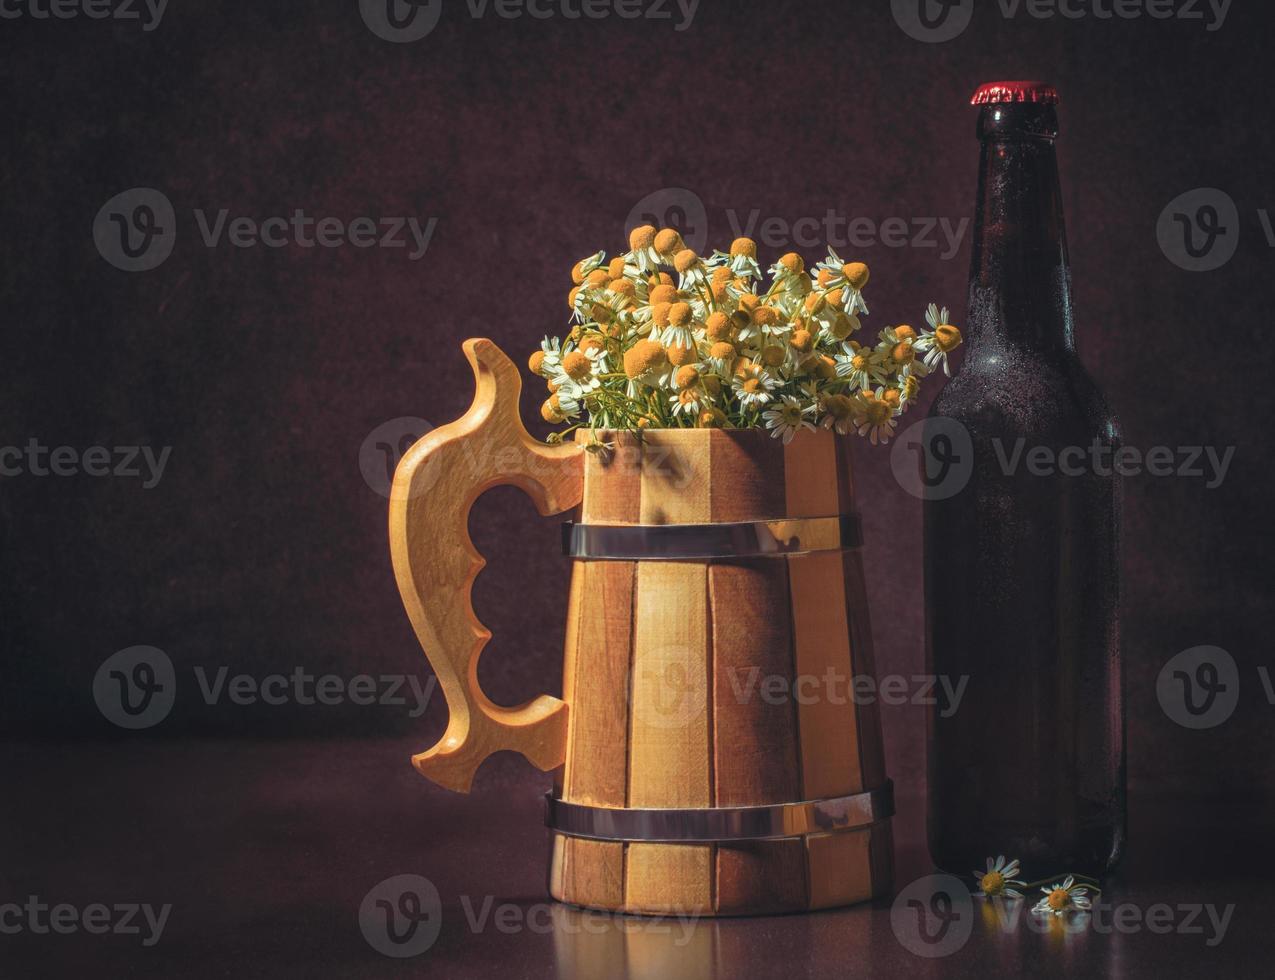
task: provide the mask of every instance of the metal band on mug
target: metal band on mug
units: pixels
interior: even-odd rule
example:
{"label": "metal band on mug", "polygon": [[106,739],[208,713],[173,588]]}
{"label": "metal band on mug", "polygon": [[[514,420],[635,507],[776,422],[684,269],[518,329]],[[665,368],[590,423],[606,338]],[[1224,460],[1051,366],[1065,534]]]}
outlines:
{"label": "metal band on mug", "polygon": [[857,548],[862,542],[858,515],[782,519],[768,521],[698,524],[638,525],[604,525],[567,522],[563,524],[563,553],[570,558],[625,560],[686,560],[766,557]]}
{"label": "metal band on mug", "polygon": [[546,793],[546,826],[569,836],[602,841],[653,842],[714,842],[771,839],[867,827],[894,815],[893,784],[889,780],[871,791],[841,797],[774,805],[692,809],[608,808],[569,803]]}

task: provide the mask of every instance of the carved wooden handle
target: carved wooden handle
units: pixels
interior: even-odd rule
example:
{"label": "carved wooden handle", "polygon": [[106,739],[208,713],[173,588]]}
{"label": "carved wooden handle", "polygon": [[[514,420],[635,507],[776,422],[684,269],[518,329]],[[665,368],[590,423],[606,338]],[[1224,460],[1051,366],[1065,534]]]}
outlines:
{"label": "carved wooden handle", "polygon": [[389,531],[394,571],[412,625],[445,694],[451,716],[444,736],[434,747],[413,757],[414,766],[426,777],[449,789],[467,793],[480,764],[498,750],[518,751],[541,770],[554,769],[564,763],[568,708],[563,701],[545,694],[515,709],[494,705],[479,687],[477,661],[491,634],[477,618],[471,604],[471,584],[486,562],[474,548],[467,527],[470,506],[485,490],[498,485],[515,485],[530,496],[543,516],[561,512],[581,502],[583,478],[583,449],[571,443],[551,447],[529,436],[519,416],[520,380],[516,366],[488,339],[470,339],[462,345],[476,378],[476,395],[470,410],[459,420],[429,432],[406,453],[397,468],[391,494]]}

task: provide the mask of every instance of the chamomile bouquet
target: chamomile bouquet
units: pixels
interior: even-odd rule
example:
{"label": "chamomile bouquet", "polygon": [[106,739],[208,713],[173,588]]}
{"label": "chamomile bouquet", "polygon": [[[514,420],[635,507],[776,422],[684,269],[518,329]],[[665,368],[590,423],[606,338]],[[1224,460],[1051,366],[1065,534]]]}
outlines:
{"label": "chamomile bouquet", "polygon": [[870,269],[860,261],[845,262],[833,249],[811,270],[796,252],[784,255],[762,275],[755,242],[744,237],[706,258],[686,246],[678,231],[646,225],[631,231],[628,251],[609,258],[601,251],[575,263],[569,297],[572,324],[566,338],[547,338],[529,360],[530,369],[548,384],[542,415],[550,423],[567,425],[554,439],[584,425],[595,431],[672,427],[766,428],[787,443],[801,430],[821,427],[868,437],[873,444],[889,441],[899,418],[915,403],[922,380],[939,366],[949,374],[948,355],[963,341],[959,329],[948,322],[948,309],[929,304],[921,331],[907,324],[884,327],[873,340],[865,336],[861,318],[869,313],[864,296]]}

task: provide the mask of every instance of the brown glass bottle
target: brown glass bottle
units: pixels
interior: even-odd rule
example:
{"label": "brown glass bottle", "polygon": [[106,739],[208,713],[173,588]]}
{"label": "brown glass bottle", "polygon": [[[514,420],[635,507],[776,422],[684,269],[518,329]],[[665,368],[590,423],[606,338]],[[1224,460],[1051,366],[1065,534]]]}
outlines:
{"label": "brown glass bottle", "polygon": [[964,360],[960,371],[936,398],[928,422],[942,441],[929,446],[949,478],[968,483],[924,501],[928,669],[957,683],[968,677],[962,696],[931,708],[928,729],[928,834],[931,857],[939,868],[965,876],[999,854],[1021,859],[1024,881],[1070,871],[1097,876],[1117,862],[1125,837],[1125,783],[1122,675],[1118,625],[1119,489],[1111,468],[1119,437],[1115,422],[1075,351],[1070,273],[1055,148],[1058,131],[1054,89],[1041,83],[1011,82],[985,86],[975,95],[981,153]]}

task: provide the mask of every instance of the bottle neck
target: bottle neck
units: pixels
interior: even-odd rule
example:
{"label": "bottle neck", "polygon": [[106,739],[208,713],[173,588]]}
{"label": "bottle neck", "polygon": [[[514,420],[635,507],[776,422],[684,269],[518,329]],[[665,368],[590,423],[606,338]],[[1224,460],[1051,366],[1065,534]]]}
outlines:
{"label": "bottle neck", "polygon": [[978,349],[1011,345],[1041,352],[1074,349],[1071,286],[1061,194],[1054,141],[1057,135],[1056,115],[1052,105],[1002,104],[982,108],[978,133],[982,146],[972,254],[968,319],[970,354],[977,357]]}

